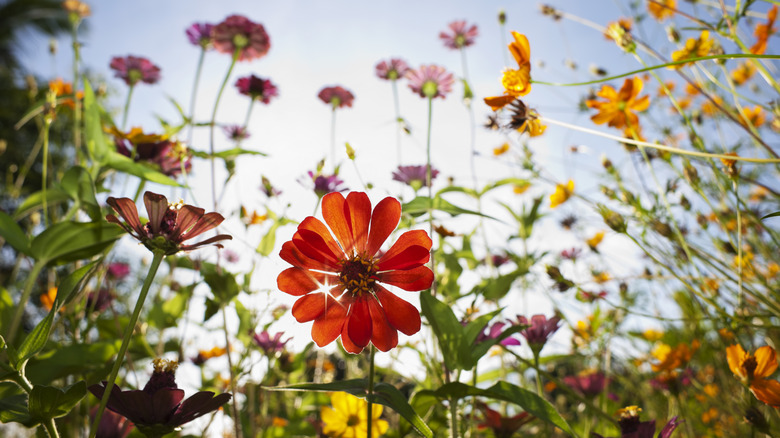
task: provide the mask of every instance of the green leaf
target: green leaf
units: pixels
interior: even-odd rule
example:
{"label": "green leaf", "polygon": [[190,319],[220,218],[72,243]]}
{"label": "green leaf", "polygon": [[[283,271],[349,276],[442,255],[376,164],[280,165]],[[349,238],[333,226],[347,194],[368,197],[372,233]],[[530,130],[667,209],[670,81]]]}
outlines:
{"label": "green leaf", "polygon": [[283,386],[271,387],[262,387],[270,391],[316,391],[321,392],[326,391],[341,391],[349,393],[356,396],[365,397],[367,393],[367,384],[365,379],[351,379],[349,380],[335,381],[327,383],[309,383],[311,382]]}
{"label": "green leaf", "polygon": [[85,128],[84,133],[87,150],[94,161],[104,165],[108,159],[109,155],[112,151],[108,148],[102,126],[100,115],[100,108],[96,101],[92,87],[86,77],[84,77],[84,120]]}
{"label": "green leaf", "polygon": [[54,262],[67,262],[89,258],[101,252],[113,244],[124,232],[119,226],[106,222],[96,222],[82,223],[66,221],[52,225],[34,238],[30,247],[31,254],[37,261]]}
{"label": "green leaf", "polygon": [[463,328],[450,307],[432,296],[429,292],[425,291],[420,294],[421,311],[430,324],[436,336],[443,355],[443,362],[447,364],[458,365],[458,352],[463,336]]}
{"label": "green leaf", "polygon": [[151,182],[171,186],[182,187],[178,182],[162,173],[157,169],[143,163],[137,163],[129,158],[114,151],[109,151],[106,159],[105,166],[118,171],[133,175]]}
{"label": "green leaf", "polygon": [[94,221],[98,221],[102,216],[98,202],[96,198],[96,190],[92,179],[87,170],[80,166],[76,166],[69,169],[65,174],[62,179],[61,185],[64,192],[68,194],[90,217]]}
{"label": "green leaf", "polygon": [[0,423],[17,422],[29,427],[34,427],[37,423],[30,415],[27,409],[27,394],[20,394],[8,397],[0,398]]}
{"label": "green leaf", "polygon": [[432,207],[434,211],[439,211],[447,213],[453,216],[464,214],[467,214],[481,216],[486,218],[495,219],[490,216],[471,210],[458,207],[452,204],[440,197],[434,197],[432,205],[428,196],[419,196],[409,202],[403,205],[402,210],[405,213],[416,217],[427,213],[430,207]]}
{"label": "green leaf", "polygon": [[[14,213],[14,218],[18,220],[23,218],[33,212],[42,208],[44,196],[42,191],[38,191],[28,196],[16,210]],[[69,200],[70,196],[63,190],[55,186],[47,189],[46,196],[46,204],[50,207],[60,204]]]}
{"label": "green leaf", "polygon": [[87,393],[86,382],[82,380],[74,384],[62,389],[54,387],[41,385],[35,385],[30,393],[28,405],[30,415],[36,419],[42,421],[67,415]]}
{"label": "green leaf", "polygon": [[[30,360],[27,366],[27,375],[32,383],[49,383],[68,376],[76,375],[89,381],[99,381],[107,376],[113,363],[113,359],[118,352],[121,341],[121,331],[114,338],[109,341],[94,341],[89,344],[78,344],[62,346],[40,353]],[[114,328],[119,321],[106,319],[101,323]],[[105,332],[101,327],[101,333]]]}
{"label": "green leaf", "polygon": [[221,305],[226,305],[240,293],[240,289],[233,273],[222,270],[224,271],[209,273],[204,275],[204,279],[211,289],[211,291],[217,303]]}
{"label": "green leaf", "polygon": [[29,255],[31,254],[30,247],[30,242],[26,235],[22,229],[11,216],[1,211],[0,212],[0,236],[12,247],[22,254]]}
{"label": "green leaf", "polygon": [[766,215],[762,217],[761,216],[761,221],[762,220],[773,217],[780,216],[780,211],[776,211],[778,212],[771,213]]}
{"label": "green leaf", "polygon": [[204,151],[192,151],[193,155],[200,158],[212,158],[210,157],[219,158],[225,160],[234,159],[242,155],[252,155],[267,156],[267,154],[258,151],[254,151],[237,147],[232,149],[221,151],[214,153],[213,155]]}
{"label": "green leaf", "polygon": [[260,254],[264,256],[269,256],[273,250],[275,246],[276,238],[276,233],[278,229],[280,224],[278,221],[271,225],[271,226],[267,232],[262,238],[256,250]]}
{"label": "green leaf", "polygon": [[485,354],[490,347],[489,342],[476,343],[478,335],[483,332],[490,320],[500,313],[501,309],[486,314],[482,315],[461,328],[463,334],[458,349],[458,364],[461,369],[466,370],[472,369],[480,358]]}

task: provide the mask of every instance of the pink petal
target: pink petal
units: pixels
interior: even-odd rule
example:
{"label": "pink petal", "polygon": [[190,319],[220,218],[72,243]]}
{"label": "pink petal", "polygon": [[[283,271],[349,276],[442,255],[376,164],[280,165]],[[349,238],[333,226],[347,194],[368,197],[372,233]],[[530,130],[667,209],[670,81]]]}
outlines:
{"label": "pink petal", "polygon": [[370,256],[377,253],[384,242],[396,228],[400,220],[401,214],[401,204],[396,198],[388,197],[381,200],[374,209],[371,219],[370,232],[368,240],[366,253]]}

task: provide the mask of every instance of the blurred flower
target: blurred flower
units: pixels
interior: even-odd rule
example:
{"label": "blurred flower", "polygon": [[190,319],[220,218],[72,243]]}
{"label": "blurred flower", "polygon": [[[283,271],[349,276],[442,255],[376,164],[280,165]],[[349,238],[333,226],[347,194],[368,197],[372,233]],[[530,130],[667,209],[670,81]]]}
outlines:
{"label": "blurred flower", "polygon": [[551,203],[550,208],[555,208],[565,202],[571,197],[574,192],[574,184],[573,180],[569,180],[565,185],[560,184],[556,184],[555,192],[550,196],[550,201]]}
{"label": "blurred flower", "polygon": [[448,24],[449,31],[440,32],[439,37],[443,42],[445,46],[451,49],[459,49],[473,45],[478,34],[478,30],[476,25],[467,26],[465,19],[458,21],[454,21]]}
{"label": "blurred flower", "polygon": [[598,246],[602,241],[605,235],[605,231],[599,231],[592,237],[586,240],[586,243],[592,251],[596,251],[597,253],[597,248]]}
{"label": "blurred flower", "polygon": [[504,154],[509,151],[510,147],[509,143],[505,142],[500,146],[493,149],[493,155],[495,156],[499,156]]}
{"label": "blurred flower", "polygon": [[225,249],[223,253],[225,260],[229,263],[237,263],[240,259],[240,257],[238,253],[234,251],[229,249]]}
{"label": "blurred flower", "polygon": [[564,376],[563,381],[574,390],[587,398],[592,398],[600,394],[605,389],[607,379],[602,371],[587,371],[573,376]]}
{"label": "blurred flower", "polygon": [[773,27],[778,13],[778,6],[774,5],[767,13],[767,22],[764,24],[757,24],[753,34],[757,39],[756,43],[750,47],[750,53],[759,55],[765,53],[769,37],[777,31],[777,29]]}
{"label": "blurred flower", "polygon": [[253,210],[251,214],[249,214],[244,206],[241,206],[239,215],[241,220],[243,221],[246,226],[262,224],[268,218],[266,214],[258,214],[256,210]]}
{"label": "blurred flower", "polygon": [[410,69],[406,62],[398,58],[393,58],[388,61],[383,60],[376,65],[375,68],[376,75],[381,79],[394,81],[405,76]]}
{"label": "blurred flower", "polygon": [[207,23],[194,23],[186,29],[186,34],[191,44],[198,46],[205,50],[206,50],[212,47],[212,32],[214,25]]}
{"label": "blurred flower", "polygon": [[483,403],[479,403],[479,408],[483,413],[484,417],[483,422],[477,425],[478,429],[490,429],[496,438],[512,438],[520,428],[536,418],[532,416],[527,412],[523,412],[510,417],[503,417],[500,412],[493,410]]}
{"label": "blurred flower", "polygon": [[183,242],[212,229],[218,226],[225,219],[222,215],[214,212],[206,213],[204,209],[181,203],[177,204],[169,204],[165,196],[146,191],[144,195],[144,203],[150,220],[143,226],[140,221],[135,203],[129,198],[118,198],[108,197],[107,202],[127,223],[120,222],[118,218],[112,214],[106,216],[106,221],[117,224],[147,247],[150,251],[161,250],[167,255],[171,255],[181,251],[188,251],[196,249],[202,246],[224,240],[232,239],[230,235],[221,234],[191,245],[183,245]]}
{"label": "blurred flower", "polygon": [[114,293],[109,288],[101,288],[97,291],[92,291],[87,294],[86,304],[86,308],[92,311],[98,312],[102,312],[108,309],[115,297]]}
{"label": "blurred flower", "polygon": [[86,18],[91,15],[91,11],[89,5],[85,3],[78,0],[64,0],[62,3],[62,8],[67,12],[76,16],[80,19]]}
{"label": "blurred flower", "polygon": [[[427,165],[409,165],[407,166],[398,166],[397,170],[392,172],[392,179],[406,184],[413,188],[416,191],[423,187],[429,187],[430,183],[426,184],[427,176]],[[431,180],[435,179],[439,173],[439,171],[431,166]]]}
{"label": "blurred flower", "polygon": [[230,15],[223,21],[215,26],[212,31],[213,43],[216,50],[221,53],[226,53],[236,57],[236,60],[241,61],[258,59],[266,55],[270,47],[270,39],[262,24],[256,23],[241,15]]}
{"label": "blurred flower", "polygon": [[454,83],[454,76],[443,67],[431,64],[433,65],[423,65],[415,70],[410,70],[405,74],[409,81],[408,85],[410,89],[421,97],[433,99],[437,97],[446,98],[446,95],[452,91],[452,87]]}
{"label": "blurred flower", "polygon": [[[369,436],[367,417],[368,403],[362,399],[345,392],[335,392],[330,395],[332,407],[321,407],[321,417],[324,424],[323,432],[326,436],[344,438],[356,438]],[[387,421],[380,419],[383,408],[380,404],[373,404],[371,410],[372,419],[371,436],[378,437],[387,432],[389,425]]]}
{"label": "blurred flower", "polygon": [[[672,53],[672,60],[677,61],[706,56],[713,50],[714,40],[709,37],[709,30],[703,30],[698,39],[690,38],[686,40],[685,47]],[[691,63],[684,63],[669,67],[669,68],[678,69]]]}
{"label": "blurred flower", "polygon": [[763,346],[756,350],[754,355],[747,353],[738,343],[726,348],[728,365],[731,370],[745,385],[749,387],[758,400],[776,408],[780,408],[780,381],[767,379],[778,369],[777,352],[770,346]]}
{"label": "blurred flower", "polygon": [[743,107],[742,112],[742,118],[745,123],[757,128],[761,126],[765,123],[765,116],[762,107],[756,106],[752,109],[748,107]]}
{"label": "blurred flower", "polygon": [[655,18],[659,21],[663,21],[668,18],[673,16],[675,12],[676,6],[676,0],[647,0],[647,6],[648,12]]}
{"label": "blurred flower", "polygon": [[281,195],[282,191],[277,189],[273,186],[268,178],[264,176],[261,176],[261,185],[260,189],[268,198],[273,197]]}
{"label": "blurred flower", "polygon": [[518,65],[518,69],[506,69],[503,74],[502,79],[502,84],[504,87],[504,94],[500,96],[484,98],[484,102],[491,107],[493,111],[500,109],[514,100],[514,99],[527,94],[531,91],[530,65],[530,45],[526,36],[513,31],[514,41],[508,45],[510,51]]}
{"label": "blurred flower", "polygon": [[132,158],[137,162],[141,161],[150,163],[158,166],[160,171],[167,176],[174,177],[180,174],[183,166],[185,171],[189,171],[191,167],[191,153],[182,142],[168,140],[167,135],[145,134],[140,127],[134,127],[127,133],[119,131],[115,126],[108,131],[115,136],[116,150],[122,155]]}
{"label": "blurred flower", "polygon": [[588,302],[592,303],[598,300],[606,298],[607,292],[606,291],[594,292],[585,291],[580,289],[577,292],[576,298],[581,301]]}
{"label": "blurred flower", "polygon": [[604,34],[604,35],[608,40],[612,40],[622,49],[627,52],[634,52],[636,45],[630,32],[633,24],[631,18],[620,18],[618,21],[609,23]]}
{"label": "blurred flower", "polygon": [[642,337],[649,342],[654,342],[658,341],[663,338],[664,332],[659,330],[658,330],[650,328],[651,329],[647,329],[642,333]]}
{"label": "blurred flower", "polygon": [[113,262],[108,265],[107,272],[108,277],[115,280],[121,280],[128,276],[130,272],[130,268],[129,264],[122,262]]}
{"label": "blurred flower", "polygon": [[[126,438],[130,433],[134,427],[133,423],[124,417],[110,410],[105,410],[101,417],[100,423],[95,437],[104,438]],[[90,411],[90,417],[93,421],[99,407],[96,404]]]}
{"label": "blurred flower", "polygon": [[191,361],[196,365],[202,365],[206,361],[211,358],[223,356],[227,353],[227,349],[224,347],[220,347],[216,346],[209,350],[199,350],[198,355]]}
{"label": "blurred flower", "polygon": [[159,81],[160,77],[160,68],[153,64],[149,60],[145,58],[129,55],[125,57],[113,57],[110,63],[110,68],[115,71],[115,77],[122,79],[129,86],[133,86],[140,81],[149,84],[153,84]]}
{"label": "blurred flower", "polygon": [[[726,172],[730,177],[734,177],[738,174],[737,161],[738,160],[732,159],[721,158],[721,161],[725,167]],[[738,155],[734,152],[728,152],[723,155],[725,155],[737,157]]]}
{"label": "blurred flower", "polygon": [[560,254],[563,259],[574,261],[581,255],[582,251],[580,248],[573,248],[575,247],[567,249],[562,250]]}
{"label": "blurred flower", "polygon": [[[475,345],[489,340],[498,339],[504,330],[506,323],[502,322],[496,322],[491,325],[486,326],[486,331],[480,332],[475,340]],[[522,344],[518,340],[512,337],[508,337],[499,342],[501,345],[508,346],[517,346]],[[465,320],[462,324],[466,325]]]}
{"label": "blurred flower", "polygon": [[[75,103],[73,99],[73,94],[72,83],[63,81],[62,78],[58,78],[49,82],[49,89],[54,93],[56,97],[60,97],[64,96],[69,98],[64,99],[57,105],[63,105],[72,109],[75,107]],[[79,100],[83,99],[83,91],[78,91],[74,97]]]}
{"label": "blurred flower", "polygon": [[235,86],[238,90],[240,94],[248,96],[265,104],[269,104],[272,98],[278,96],[278,88],[268,79],[264,79],[254,75],[244,77],[240,78],[236,81]]}
{"label": "blurred flower", "polygon": [[429,261],[432,241],[426,232],[421,230],[406,231],[383,255],[377,256],[382,245],[399,223],[401,215],[401,203],[392,197],[385,198],[373,209],[366,193],[352,192],[345,198],[339,193],[331,193],[322,197],[322,214],[336,239],[321,221],[313,217],[308,217],[302,221],[292,239],[284,244],[280,253],[281,258],[294,266],[280,273],[277,279],[279,289],[298,298],[291,312],[298,322],[314,321],[311,337],[320,348],[341,337],[342,345],[347,352],[358,353],[371,342],[381,351],[388,351],[398,344],[398,330],[407,335],[413,335],[420,330],[421,321],[419,312],[415,307],[387,290],[380,283],[386,283],[408,291],[418,291],[430,288],[433,281],[433,273],[425,264]]}
{"label": "blurred flower", "polygon": [[223,127],[223,131],[230,140],[236,143],[239,143],[244,140],[250,137],[250,134],[246,128],[240,125],[229,125]]}
{"label": "blurred flower", "polygon": [[354,100],[354,95],[348,90],[340,86],[333,86],[329,87],[326,87],[320,90],[318,94],[318,98],[327,104],[330,104],[334,110],[338,108],[351,107]]}
{"label": "blurred flower", "polygon": [[671,371],[680,368],[684,368],[690,361],[694,353],[698,350],[700,343],[696,338],[689,344],[682,342],[673,348],[665,344],[658,345],[651,353],[653,357],[659,361],[650,365],[654,372]]}
{"label": "blurred flower", "polygon": [[329,193],[336,192],[341,192],[347,190],[347,188],[343,186],[344,181],[339,178],[337,174],[325,176],[318,172],[317,174],[311,171],[306,172],[314,184],[313,189],[316,195],[320,198]]}
{"label": "blurred flower", "polygon": [[515,99],[509,106],[510,112],[510,121],[505,127],[509,129],[516,129],[519,133],[528,132],[531,137],[535,137],[543,134],[547,127],[538,120],[538,115],[535,110],[528,108],[523,101],[519,99]]}
{"label": "blurred flower", "polygon": [[283,341],[281,339],[284,333],[285,332],[279,332],[274,334],[273,339],[267,330],[263,330],[261,333],[252,335],[255,342],[264,352],[267,356],[271,356],[283,350],[285,346],[292,338],[289,338]]}
{"label": "blurred flower", "polygon": [[544,314],[532,315],[530,323],[525,316],[518,315],[517,320],[517,324],[524,325],[530,326],[519,333],[525,337],[535,355],[539,353],[552,335],[560,328],[560,317],[556,315],[548,320]]}
{"label": "blurred flower", "polygon": [[497,267],[499,267],[510,261],[510,260],[509,256],[505,253],[501,254],[492,254],[490,255],[490,259],[492,266]]}
{"label": "blurred flower", "polygon": [[647,109],[650,103],[649,96],[646,95],[639,99],[637,99],[643,87],[643,81],[638,76],[630,79],[626,79],[620,90],[616,92],[612,86],[604,84],[596,95],[606,100],[602,101],[592,99],[586,101],[587,108],[596,108],[599,112],[591,117],[592,121],[597,124],[608,123],[609,126],[621,129],[628,127],[632,127],[638,130],[639,122],[637,115],[632,111],[643,111]]}
{"label": "blurred flower", "polygon": [[[222,394],[216,395],[209,391],[201,391],[184,400],[184,391],[178,387],[175,381],[175,371],[179,363],[158,358],[154,360],[154,371],[150,379],[142,390],[132,390],[122,391],[117,386],[113,386],[108,401],[107,408],[133,422],[140,432],[148,436],[162,436],[172,432],[184,424],[218,409],[230,400],[231,394]],[[90,392],[99,399],[103,398],[106,382],[89,386]]]}
{"label": "blurred flower", "polygon": [[[639,412],[641,412],[641,408],[634,406],[628,406],[618,410],[619,419],[618,424],[621,430],[621,438],[653,438],[655,434],[655,420],[641,422],[639,419]],[[673,432],[682,421],[675,417],[671,418],[658,434],[656,438],[670,438]],[[593,436],[597,438],[603,438],[602,436],[594,433]]]}
{"label": "blurred flower", "polygon": [[[51,287],[46,292],[41,294],[39,298],[41,304],[47,311],[51,311],[53,307],[55,299],[56,299],[58,290],[57,287]],[[64,309],[60,309],[60,313],[64,311]]]}

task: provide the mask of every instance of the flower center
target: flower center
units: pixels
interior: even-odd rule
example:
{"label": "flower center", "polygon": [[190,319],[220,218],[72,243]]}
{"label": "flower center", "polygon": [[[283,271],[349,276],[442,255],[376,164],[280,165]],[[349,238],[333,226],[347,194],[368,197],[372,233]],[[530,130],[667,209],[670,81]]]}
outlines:
{"label": "flower center", "polygon": [[426,80],[423,85],[421,89],[424,95],[429,98],[432,98],[436,96],[438,92],[438,83],[432,80]]}
{"label": "flower center", "polygon": [[[178,213],[177,209],[175,205],[170,205],[164,214],[160,224],[160,229],[158,235],[169,236],[176,226]],[[152,238],[155,237],[148,223],[144,227],[144,228],[148,236]]]}
{"label": "flower center", "polygon": [[241,49],[245,47],[249,44],[249,39],[246,35],[240,34],[236,34],[233,38],[233,44],[236,48]]}
{"label": "flower center", "polygon": [[757,361],[754,356],[750,356],[743,361],[742,368],[745,370],[748,381],[753,379],[755,370],[757,366]]}
{"label": "flower center", "polygon": [[358,415],[354,414],[353,414],[348,417],[347,424],[347,426],[352,427],[356,426],[361,423],[360,422]]}
{"label": "flower center", "polygon": [[502,79],[502,83],[507,93],[516,96],[526,93],[528,88],[530,77],[530,71],[526,68],[517,70],[509,69],[504,72]]}
{"label": "flower center", "polygon": [[342,268],[338,278],[346,292],[358,297],[365,293],[373,293],[375,280],[374,276],[377,270],[372,259],[368,259],[360,255],[356,255],[351,258],[341,262]]}

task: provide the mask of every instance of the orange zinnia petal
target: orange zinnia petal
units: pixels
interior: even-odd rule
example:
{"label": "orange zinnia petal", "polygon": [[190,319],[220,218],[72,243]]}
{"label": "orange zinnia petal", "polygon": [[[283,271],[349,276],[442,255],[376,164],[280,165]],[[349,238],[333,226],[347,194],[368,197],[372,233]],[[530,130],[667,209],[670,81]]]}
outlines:
{"label": "orange zinnia petal", "polygon": [[373,255],[377,253],[384,242],[396,228],[400,220],[401,214],[401,205],[399,201],[394,198],[388,197],[378,203],[374,209],[371,219],[370,231],[366,251],[367,255]]}
{"label": "orange zinnia petal", "polygon": [[349,216],[350,224],[355,245],[355,250],[360,254],[366,253],[366,244],[368,239],[369,227],[372,211],[372,205],[366,193],[362,192],[352,192],[348,194],[346,201],[349,208]]}
{"label": "orange zinnia petal", "polygon": [[363,295],[354,301],[350,308],[345,328],[349,335],[351,341],[362,350],[370,341],[372,332],[372,323],[368,305],[368,299],[373,299],[373,297]]}
{"label": "orange zinnia petal", "polygon": [[513,31],[512,34],[515,40],[515,41],[509,44],[509,48],[510,52],[513,56],[519,66],[530,63],[530,45],[528,40],[526,36],[517,32]]}
{"label": "orange zinnia petal", "polygon": [[421,320],[419,312],[414,306],[393,294],[381,286],[377,286],[376,295],[380,302],[391,325],[398,330],[409,336],[419,332],[421,325]]}
{"label": "orange zinnia petal", "polygon": [[[319,316],[314,322],[312,328],[312,339],[320,348],[334,341],[340,334],[344,325],[346,317],[346,309],[343,303],[338,302],[329,295],[327,295],[327,299],[325,307],[325,313]],[[297,300],[299,301],[313,294],[311,294]]]}
{"label": "orange zinnia petal", "polygon": [[372,324],[372,329],[371,342],[381,351],[386,352],[398,345],[398,337],[397,330],[391,326],[386,316],[385,312],[377,300],[372,297],[368,299],[368,303]]}
{"label": "orange zinnia petal", "polygon": [[292,241],[288,241],[283,244],[279,254],[282,259],[294,266],[309,269],[328,271],[332,270],[332,265],[318,261],[307,256],[298,249]]}
{"label": "orange zinnia petal", "polygon": [[334,192],[326,195],[322,198],[322,213],[325,221],[332,231],[336,238],[341,244],[344,252],[350,255],[355,245],[349,220],[347,216],[347,206],[345,198],[339,192]]}
{"label": "orange zinnia petal", "polygon": [[756,350],[755,357],[757,364],[756,368],[754,371],[753,378],[758,379],[765,378],[771,376],[776,370],[778,366],[776,350],[769,346],[763,346]]}
{"label": "orange zinnia petal", "polygon": [[746,378],[746,377],[742,369],[742,364],[746,358],[747,354],[740,344],[736,344],[731,346],[727,347],[726,351],[728,364],[730,369],[732,373],[741,378]]}
{"label": "orange zinnia petal", "polygon": [[301,296],[319,289],[325,281],[325,274],[320,273],[307,270],[297,267],[292,267],[283,271],[277,278],[277,285],[280,290],[294,296]]}
{"label": "orange zinnia petal", "polygon": [[392,247],[377,261],[377,269],[381,271],[397,269],[411,269],[426,263],[430,257],[430,249],[432,245],[432,241],[425,231],[421,230],[414,230],[403,233]]}
{"label": "orange zinnia petal", "polygon": [[404,271],[395,270],[377,274],[377,277],[380,282],[396,286],[408,291],[418,291],[430,288],[434,278],[433,273],[427,266],[419,266],[419,267]]}
{"label": "orange zinnia petal", "polygon": [[315,319],[321,316],[324,312],[326,308],[325,305],[327,295],[318,293],[305,295],[296,301],[293,306],[291,312],[298,322],[307,322]]}
{"label": "orange zinnia petal", "polygon": [[298,225],[298,232],[305,230],[311,231],[319,235],[335,257],[337,259],[342,258],[344,254],[342,249],[333,237],[331,233],[325,225],[319,220],[313,217],[307,217]]}

